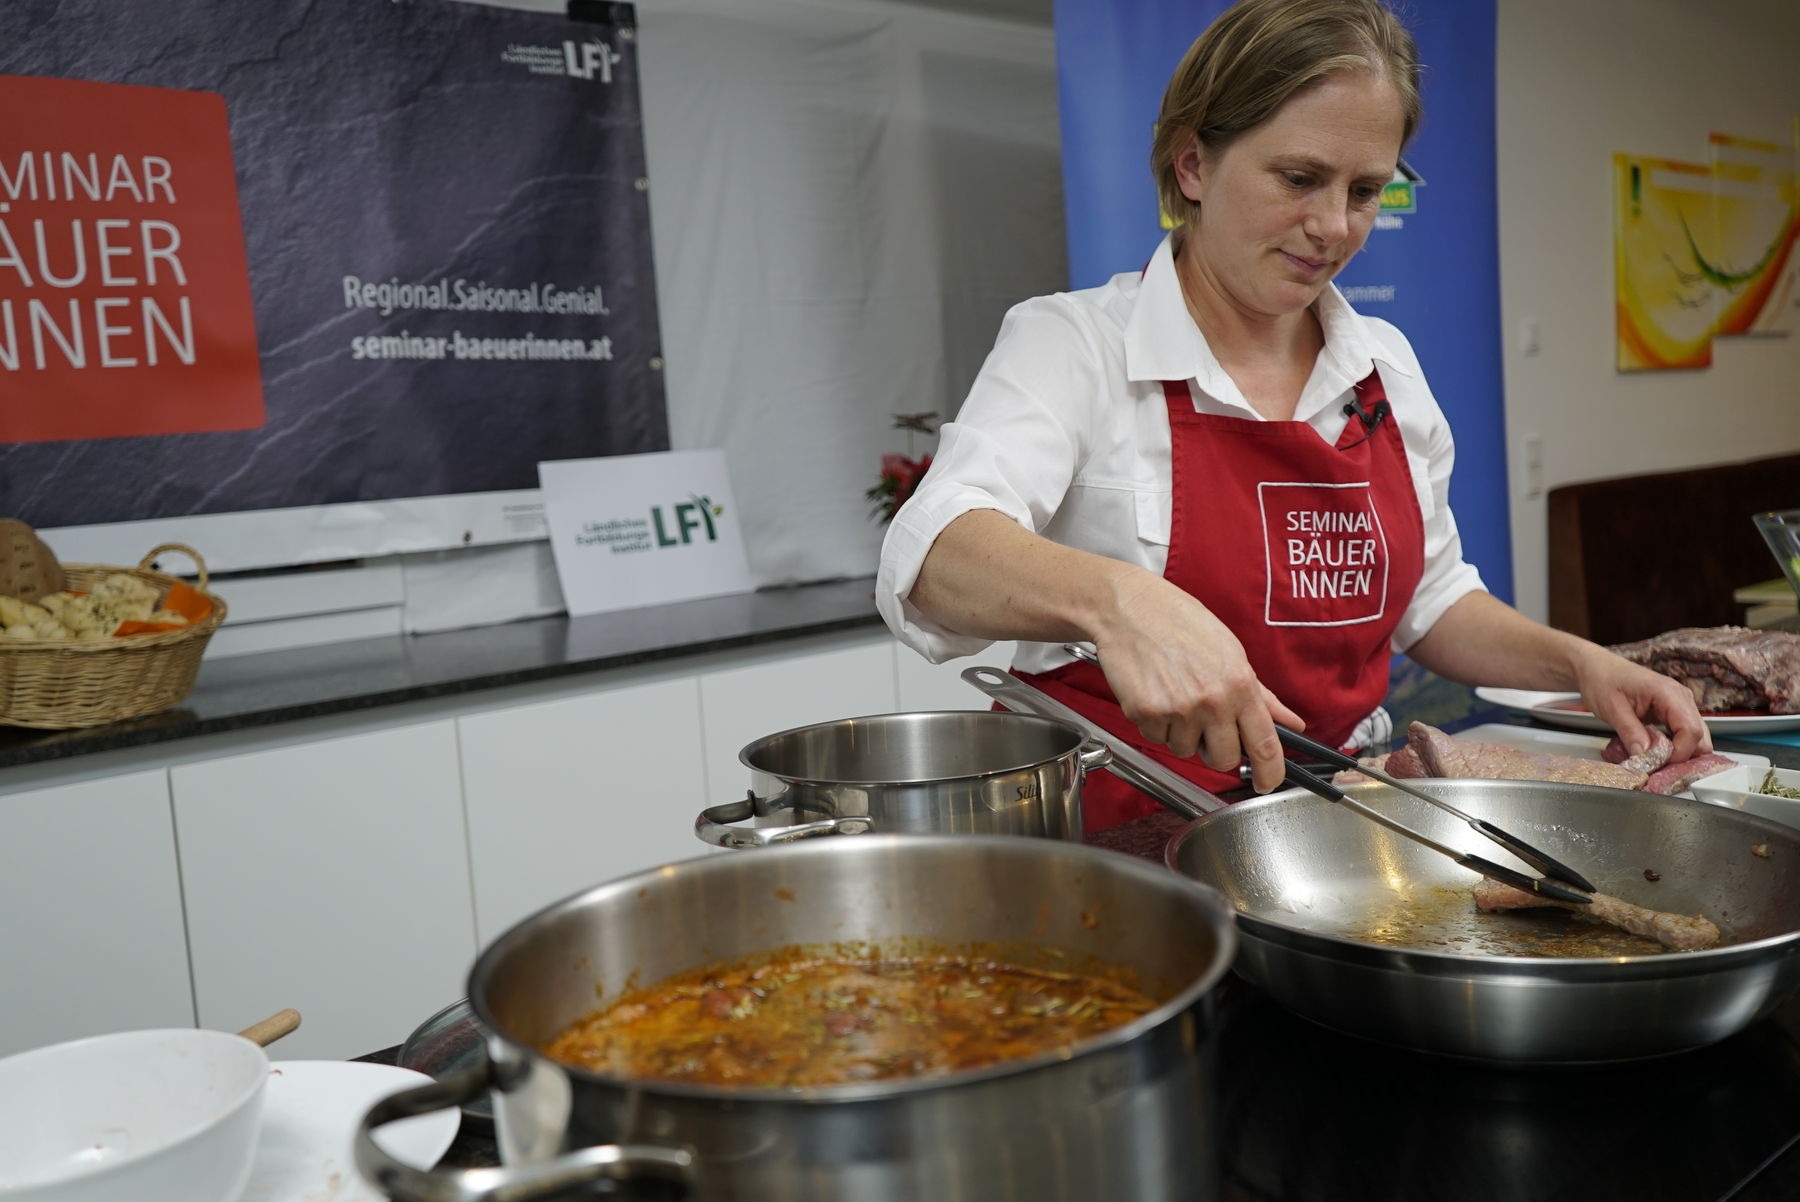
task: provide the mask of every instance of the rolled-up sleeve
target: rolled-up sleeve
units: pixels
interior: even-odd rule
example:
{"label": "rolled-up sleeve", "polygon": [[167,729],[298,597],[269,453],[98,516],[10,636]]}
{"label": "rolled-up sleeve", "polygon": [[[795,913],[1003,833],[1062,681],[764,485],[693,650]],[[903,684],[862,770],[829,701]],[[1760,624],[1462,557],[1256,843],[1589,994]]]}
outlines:
{"label": "rolled-up sleeve", "polygon": [[956,633],[930,620],[909,599],[924,561],[942,530],[963,514],[984,508],[1001,512],[1031,532],[1041,532],[1061,503],[1092,435],[1099,359],[1091,335],[1073,315],[1065,298],[1042,296],[1015,306],[1006,316],[999,335],[955,421],[942,426],[934,462],[911,499],[897,512],[885,536],[877,578],[877,608],[898,638],[934,663],[980,652],[991,640]]}

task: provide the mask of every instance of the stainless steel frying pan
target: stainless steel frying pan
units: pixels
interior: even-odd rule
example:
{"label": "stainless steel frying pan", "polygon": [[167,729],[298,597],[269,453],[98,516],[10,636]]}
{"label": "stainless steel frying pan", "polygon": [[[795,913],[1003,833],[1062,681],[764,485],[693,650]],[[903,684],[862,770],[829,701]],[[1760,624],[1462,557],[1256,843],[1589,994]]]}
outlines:
{"label": "stainless steel frying pan", "polygon": [[[1705,914],[1725,933],[1721,947],[1676,953],[1561,911],[1478,914],[1469,893],[1476,874],[1344,808],[1296,790],[1222,806],[1218,799],[1177,778],[1128,775],[1132,749],[1089,723],[1089,734],[1111,744],[1127,778],[1180,812],[1206,811],[1168,847],[1169,866],[1221,890],[1237,908],[1241,948],[1234,968],[1286,1007],[1327,1027],[1397,1046],[1478,1060],[1547,1064],[1597,1063],[1660,1056],[1708,1045],[1735,1033],[1779,1005],[1800,981],[1800,831],[1751,815],[1705,803],[1592,786],[1520,781],[1426,780],[1415,784],[1576,864],[1605,892],[1654,909]],[[1454,846],[1472,838],[1460,820],[1386,785],[1354,786],[1352,796]],[[1007,705],[1068,719],[1067,707],[994,669],[981,667],[963,676]],[[1499,862],[1529,870],[1501,851]]]}

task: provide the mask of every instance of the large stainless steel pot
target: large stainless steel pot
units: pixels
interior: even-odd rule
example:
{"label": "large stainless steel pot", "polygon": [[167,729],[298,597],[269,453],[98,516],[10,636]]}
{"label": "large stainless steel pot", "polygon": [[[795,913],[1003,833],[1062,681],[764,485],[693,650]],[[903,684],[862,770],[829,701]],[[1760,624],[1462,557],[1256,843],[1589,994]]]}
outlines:
{"label": "large stainless steel pot", "polygon": [[[485,1034],[491,1064],[480,1072],[398,1094],[372,1109],[357,1136],[358,1167],[392,1197],[412,1202],[536,1199],[593,1188],[597,1182],[674,1182],[706,1201],[895,1202],[910,1200],[1189,1202],[1217,1197],[1216,1159],[1210,1137],[1212,990],[1227,970],[1236,942],[1229,908],[1217,892],[1155,865],[1065,841],[989,836],[902,835],[803,844],[760,855],[703,857],[605,884],[539,912],[504,934],[479,957],[468,980],[471,1005]],[[1159,1008],[1074,1050],[935,1079],[862,1083],[806,1090],[730,1089],[617,1079],[561,1067],[535,1050],[567,1024],[630,989],[711,963],[792,945],[845,945],[874,950],[977,945],[1064,968],[1090,957],[1132,971]],[[379,1150],[369,1133],[386,1122],[465,1101],[491,1086],[503,1168],[451,1173],[409,1169]]]}
{"label": "large stainless steel pot", "polygon": [[[1726,934],[1723,947],[1674,954],[1615,945],[1608,954],[1547,958],[1519,953],[1547,923],[1573,921],[1560,914],[1477,915],[1469,892],[1476,874],[1364,817],[1303,792],[1289,791],[1226,806],[1121,742],[1111,767],[1176,809],[1201,815],[1168,848],[1171,868],[1220,889],[1236,908],[1241,942],[1236,969],[1287,1008],[1336,1030],[1411,1049],[1486,1061],[1575,1064],[1631,1060],[1685,1051],[1722,1040],[1774,1009],[1800,981],[1800,830],[1708,803],[1600,787],[1525,781],[1423,780],[1411,783],[1572,863],[1603,891],[1655,909],[1708,915]],[[1345,792],[1444,844],[1475,848],[1507,867],[1535,871],[1477,837],[1456,817],[1385,785],[1369,784]],[[1053,699],[992,668],[974,668],[963,676],[1009,705],[1082,722]]]}
{"label": "large stainless steel pot", "polygon": [[1083,775],[1111,757],[1108,750],[1068,723],[1024,714],[988,711],[900,712],[844,719],[796,728],[764,737],[744,747],[739,755],[752,777],[745,799],[705,809],[695,821],[695,834],[705,842],[731,848],[755,847],[829,834],[946,832],[1026,835],[1075,840],[1082,838],[1080,791]]}

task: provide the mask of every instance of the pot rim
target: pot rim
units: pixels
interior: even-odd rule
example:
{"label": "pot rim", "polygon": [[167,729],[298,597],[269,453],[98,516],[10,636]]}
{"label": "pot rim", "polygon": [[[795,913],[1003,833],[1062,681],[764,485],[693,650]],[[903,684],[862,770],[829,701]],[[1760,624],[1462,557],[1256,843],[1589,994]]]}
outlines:
{"label": "pot rim", "polygon": [[[1414,974],[1467,977],[1507,983],[1613,981],[1690,976],[1746,966],[1738,963],[1781,958],[1800,946],[1800,929],[1748,942],[1683,952],[1657,952],[1637,956],[1547,957],[1462,954],[1410,947],[1390,947],[1318,931],[1240,910],[1226,899],[1243,936],[1343,962]],[[1180,849],[1206,825],[1241,807],[1245,812],[1299,798],[1315,799],[1303,790],[1290,790],[1249,798],[1224,807],[1182,826],[1165,844],[1163,862],[1170,871],[1194,881],[1179,867]],[[1735,810],[1736,815],[1791,840],[1797,836],[1794,828]],[[1720,809],[1707,803],[1662,795],[1662,801]]]}
{"label": "pot rim", "polygon": [[1172,883],[1201,909],[1219,947],[1205,970],[1165,1002],[1134,1020],[1069,1047],[962,1072],[931,1076],[795,1088],[717,1086],[608,1075],[556,1061],[503,1029],[490,1011],[481,984],[495,962],[539,923],[607,896],[631,896],[641,888],[681,871],[731,871],[730,864],[758,862],[762,857],[706,856],[680,861],[597,885],[544,907],[499,935],[477,958],[468,977],[468,1002],[485,1041],[498,1041],[531,1060],[550,1064],[578,1080],[621,1089],[712,1101],[808,1104],[884,1100],[946,1088],[978,1085],[1117,1049],[1181,1015],[1217,987],[1233,966],[1239,937],[1232,906],[1219,889],[1127,855],[1072,842],[1007,835],[911,833],[859,835],[849,840],[828,840],[786,846],[774,854],[783,857],[803,855],[878,855],[896,844],[926,846],[986,846],[1006,854],[1068,854],[1090,859],[1097,871],[1136,877],[1159,888]]}
{"label": "pot rim", "polygon": [[[1070,756],[1077,756],[1089,741],[1087,734],[1073,724],[1035,715],[1002,710],[933,710],[870,714],[801,725],[760,737],[739,750],[738,760],[753,772],[795,784],[824,786],[881,787],[937,784],[990,779],[1034,768]],[[960,720],[992,721],[996,719],[1013,726],[1043,726],[1066,732],[1072,740],[1068,748],[1053,755],[973,772],[951,775],[923,776],[906,779],[831,777],[783,773],[752,763],[751,754],[780,740],[806,732],[854,723],[876,723],[891,724],[898,719],[916,720],[952,716]]]}

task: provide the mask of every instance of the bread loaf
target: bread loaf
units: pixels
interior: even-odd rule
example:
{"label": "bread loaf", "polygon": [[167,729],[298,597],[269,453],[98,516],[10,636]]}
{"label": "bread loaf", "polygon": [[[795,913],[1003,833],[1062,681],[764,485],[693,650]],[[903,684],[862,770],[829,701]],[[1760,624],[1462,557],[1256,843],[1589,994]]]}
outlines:
{"label": "bread loaf", "polygon": [[0,519],[0,594],[18,598],[26,602],[37,602],[43,597],[63,590],[65,582],[64,572],[56,556],[28,524],[14,519]]}

